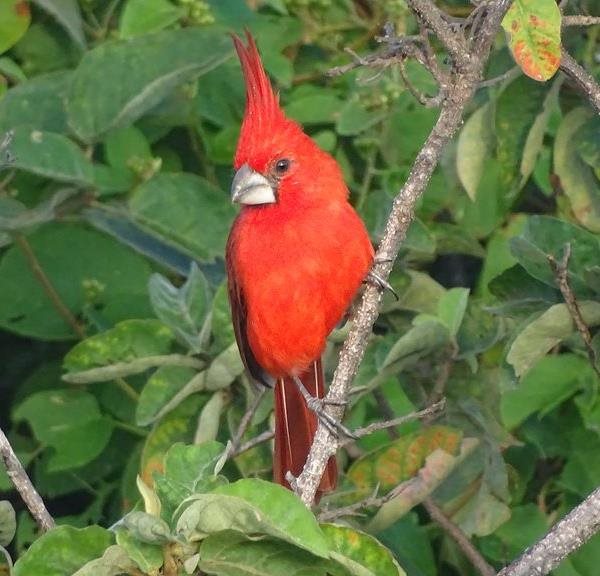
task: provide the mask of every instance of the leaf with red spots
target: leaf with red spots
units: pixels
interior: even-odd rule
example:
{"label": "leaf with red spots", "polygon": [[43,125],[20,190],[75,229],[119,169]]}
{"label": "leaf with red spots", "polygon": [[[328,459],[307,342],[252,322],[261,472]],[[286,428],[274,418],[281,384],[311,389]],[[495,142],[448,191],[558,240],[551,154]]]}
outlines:
{"label": "leaf with red spots", "polygon": [[420,431],[407,435],[368,454],[357,460],[350,468],[348,472],[348,479],[360,490],[372,491],[375,486],[379,486],[379,493],[384,494],[402,482],[415,476],[423,466],[427,457],[437,449],[441,449],[453,455],[457,453],[462,437],[461,432],[445,426],[433,426]]}
{"label": "leaf with red spots", "polygon": [[515,60],[527,76],[539,81],[545,81],[552,77],[558,69],[560,64],[560,43],[561,15],[555,0],[515,0],[502,22],[502,26],[507,33],[509,46]]}
{"label": "leaf with red spots", "polygon": [[28,3],[24,0],[5,0],[0,3],[0,54],[12,47],[26,32],[30,23],[30,11]]}

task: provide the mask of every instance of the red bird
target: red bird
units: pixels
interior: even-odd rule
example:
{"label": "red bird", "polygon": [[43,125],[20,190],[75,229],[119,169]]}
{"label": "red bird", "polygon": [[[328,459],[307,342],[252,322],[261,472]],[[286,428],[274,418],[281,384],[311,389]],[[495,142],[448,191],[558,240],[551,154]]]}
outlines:
{"label": "red bird", "polygon": [[[275,389],[275,429],[274,480],[287,487],[287,471],[298,477],[304,465],[317,427],[317,419],[299,389],[302,385],[315,398],[324,397],[324,378],[321,359],[328,335],[343,317],[373,263],[373,249],[365,226],[348,201],[348,190],[337,162],[304,133],[300,125],[285,116],[262,65],[254,39],[247,32],[247,46],[235,35],[233,41],[242,66],[246,88],[246,108],[234,162],[236,173],[232,183],[232,201],[241,205],[241,210],[231,229],[226,254],[230,301],[237,343],[247,370],[256,381]],[[335,488],[337,469],[332,457],[321,482],[320,492]]]}

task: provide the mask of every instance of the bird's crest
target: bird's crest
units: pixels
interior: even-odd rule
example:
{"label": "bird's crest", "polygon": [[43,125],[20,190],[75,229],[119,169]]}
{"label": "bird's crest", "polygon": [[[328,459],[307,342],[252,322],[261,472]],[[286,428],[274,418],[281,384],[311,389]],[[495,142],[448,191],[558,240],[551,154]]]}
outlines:
{"label": "bird's crest", "polygon": [[231,35],[241,64],[246,86],[246,109],[238,143],[238,150],[236,156],[236,165],[238,162],[240,154],[247,153],[256,145],[256,140],[263,139],[265,134],[272,134],[277,132],[276,128],[281,129],[283,125],[289,122],[285,117],[279,105],[278,97],[274,92],[269,79],[264,69],[256,43],[250,32],[246,31],[247,46],[243,43],[242,39],[236,35]]}

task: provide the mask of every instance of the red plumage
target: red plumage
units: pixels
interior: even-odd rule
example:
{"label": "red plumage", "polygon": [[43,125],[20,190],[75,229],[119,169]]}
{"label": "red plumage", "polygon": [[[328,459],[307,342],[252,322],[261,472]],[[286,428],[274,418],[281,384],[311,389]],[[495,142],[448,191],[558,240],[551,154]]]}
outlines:
{"label": "red plumage", "polygon": [[[331,156],[318,148],[297,123],[285,117],[264,70],[253,38],[248,34],[248,47],[234,35],[234,42],[242,67],[246,83],[246,109],[233,166],[262,176],[273,188],[273,201],[262,204],[244,205],[231,230],[226,255],[231,307],[238,346],[245,364],[253,378],[266,384],[275,383],[275,446],[274,479],[286,486],[285,473],[289,470],[295,477],[302,471],[316,427],[316,419],[297,390],[292,378],[297,375],[311,394],[321,398],[324,394],[324,382],[320,359],[329,333],[343,317],[372,264],[373,250],[364,225],[348,201],[348,193],[339,166]],[[335,463],[333,458],[321,483],[321,490],[333,489],[335,483]],[[288,163],[284,174],[277,173],[277,162],[283,159]]]}

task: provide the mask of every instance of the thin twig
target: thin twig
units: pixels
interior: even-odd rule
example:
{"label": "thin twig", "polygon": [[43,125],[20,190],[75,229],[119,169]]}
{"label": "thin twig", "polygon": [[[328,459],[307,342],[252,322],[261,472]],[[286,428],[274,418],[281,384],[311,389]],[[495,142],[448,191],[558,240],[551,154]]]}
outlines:
{"label": "thin twig", "polygon": [[241,441],[253,418],[263,398],[267,388],[261,386],[252,402],[241,419],[237,430],[235,434],[232,438],[231,451],[234,453],[238,452]]}
{"label": "thin twig", "polygon": [[466,557],[482,576],[494,576],[496,572],[493,567],[489,564],[475,547],[459,526],[446,516],[433,500],[430,496],[423,501],[423,505],[431,517],[456,543]]}
{"label": "thin twig", "polygon": [[491,87],[508,80],[512,80],[521,74],[521,70],[519,66],[514,66],[514,67],[503,73],[497,76],[487,80],[480,82],[478,88],[484,88]]}
{"label": "thin twig", "polygon": [[19,233],[14,234],[14,242],[22,252],[32,272],[42,287],[57,312],[71,328],[78,338],[82,339],[86,337],[85,329],[78,321],[70,310],[64,303],[43,269],[32,248],[25,236]]}
{"label": "thin twig", "polygon": [[439,107],[443,99],[443,94],[441,90],[436,97],[432,97],[428,96],[419,91],[412,83],[408,77],[406,71],[404,64],[404,60],[399,60],[399,72],[406,87],[416,100],[422,105],[429,108]]}
{"label": "thin twig", "polygon": [[559,565],[561,561],[588,541],[600,528],[600,488],[597,488],[579,505],[553,527],[548,534],[526,551],[519,558],[499,572],[497,576],[544,576]]}
{"label": "thin twig", "polygon": [[[429,406],[422,410],[411,413],[391,420],[380,422],[376,422],[364,427],[353,430],[353,435],[357,438],[361,438],[377,431],[399,426],[412,421],[428,418],[439,415],[445,409],[446,401],[444,398]],[[346,442],[352,441],[351,439]]]}
{"label": "thin twig", "polygon": [[274,438],[274,430],[266,430],[257,436],[253,438],[242,444],[235,450],[230,451],[229,456],[231,458],[236,457],[243,453],[248,451],[257,446]]}
{"label": "thin twig", "polygon": [[563,16],[560,24],[564,27],[575,26],[587,26],[600,25],[600,16],[576,15],[570,16]]}
{"label": "thin twig", "polygon": [[18,492],[41,530],[45,532],[54,527],[54,521],[46,508],[42,499],[31,482],[25,470],[18,459],[8,439],[0,428],[0,456],[5,465],[8,476]]}
{"label": "thin twig", "polygon": [[119,362],[109,365],[71,373],[64,374],[62,377],[63,381],[73,384],[84,384],[110,381],[119,378],[130,375],[138,374],[152,368],[162,366],[170,366],[187,367],[202,370],[206,366],[205,362],[194,357],[180,354],[169,354],[167,355],[160,355],[137,358],[127,362]]}
{"label": "thin twig", "polygon": [[561,51],[561,61],[560,68],[574,83],[577,87],[584,95],[597,112],[600,113],[600,86],[591,75],[588,71],[575,61],[563,48]]}
{"label": "thin twig", "polygon": [[568,310],[579,333],[584,343],[590,363],[595,372],[600,376],[600,369],[598,365],[596,354],[592,344],[592,337],[589,329],[584,320],[575,295],[569,283],[568,274],[568,266],[571,255],[571,244],[567,243],[564,248],[563,256],[559,262],[553,255],[548,254],[547,259],[552,270]]}

